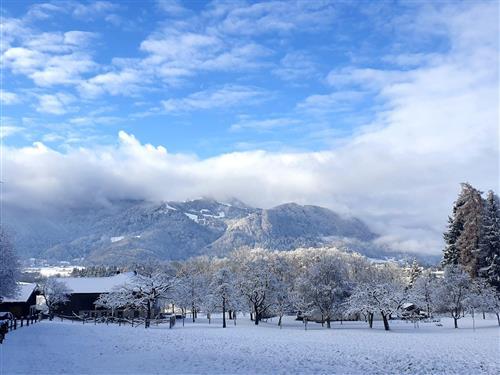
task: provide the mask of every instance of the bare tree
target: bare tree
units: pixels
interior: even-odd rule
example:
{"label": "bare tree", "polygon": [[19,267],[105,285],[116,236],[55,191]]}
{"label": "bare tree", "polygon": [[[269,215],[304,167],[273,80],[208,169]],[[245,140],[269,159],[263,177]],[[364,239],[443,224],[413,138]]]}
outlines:
{"label": "bare tree", "polygon": [[41,292],[44,297],[46,305],[47,306],[50,319],[52,319],[55,311],[62,305],[63,305],[69,301],[69,295],[71,291],[64,282],[60,281],[55,278],[48,278],[44,284],[42,285]]}
{"label": "bare tree", "polygon": [[471,291],[471,287],[472,281],[468,273],[460,266],[451,265],[446,267],[445,266],[444,277],[439,284],[436,294],[436,302],[438,311],[446,313],[449,313],[454,320],[454,327],[458,329],[458,321],[463,315],[467,309],[470,302],[469,296]]}

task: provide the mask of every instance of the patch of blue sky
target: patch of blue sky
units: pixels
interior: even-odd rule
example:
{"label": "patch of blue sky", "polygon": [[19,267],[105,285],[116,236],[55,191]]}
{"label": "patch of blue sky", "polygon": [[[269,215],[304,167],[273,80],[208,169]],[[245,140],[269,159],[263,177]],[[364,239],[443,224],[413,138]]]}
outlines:
{"label": "patch of blue sky", "polygon": [[448,40],[439,31],[419,25],[414,19],[426,4],[375,2],[218,2],[204,3],[196,1],[122,2],[25,2],[3,1],[3,22],[11,26],[4,28],[2,89],[17,99],[3,100],[4,125],[8,123],[20,129],[4,138],[6,143],[18,147],[38,140],[58,149],[114,142],[118,130],[125,130],[144,142],[163,145],[171,152],[193,153],[205,158],[225,152],[256,148],[270,151],[331,149],[365,126],[369,126],[384,107],[384,99],[377,87],[377,79],[387,81],[388,75],[416,68],[431,61],[429,57],[449,49]]}

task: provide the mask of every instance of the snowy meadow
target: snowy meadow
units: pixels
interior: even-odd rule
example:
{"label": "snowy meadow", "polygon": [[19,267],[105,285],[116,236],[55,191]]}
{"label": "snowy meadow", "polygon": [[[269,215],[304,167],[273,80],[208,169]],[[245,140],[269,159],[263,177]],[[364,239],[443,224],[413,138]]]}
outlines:
{"label": "snowy meadow", "polygon": [[201,316],[196,323],[186,322],[184,327],[179,322],[172,330],[166,325],[152,326],[147,330],[140,327],[62,322],[58,320],[48,321],[10,333],[3,346],[1,368],[4,374],[153,374],[176,373],[259,374],[294,373],[381,374],[393,373],[424,374],[497,374],[500,370],[500,362],[498,355],[500,332],[494,315],[476,319],[474,330],[471,317],[464,318],[459,329],[453,329],[453,319],[445,318],[439,323],[420,323],[417,328],[411,322],[391,321],[391,332],[384,331],[382,321],[374,321],[374,328],[370,330],[365,322],[334,322],[330,330],[324,328],[318,323],[309,323],[305,332],[303,323],[291,317],[285,317],[282,330],[278,328],[276,319],[264,321],[257,327],[247,317],[239,318],[236,326],[232,324],[222,330],[220,316],[213,318],[211,324]]}

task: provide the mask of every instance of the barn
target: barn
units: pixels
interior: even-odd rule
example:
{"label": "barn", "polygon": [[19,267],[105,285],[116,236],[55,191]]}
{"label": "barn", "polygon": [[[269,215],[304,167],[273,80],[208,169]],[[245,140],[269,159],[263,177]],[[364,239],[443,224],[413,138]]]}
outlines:
{"label": "barn", "polygon": [[0,297],[0,311],[5,312],[11,312],[16,318],[27,317],[33,315],[36,311],[36,296],[38,293],[37,284],[32,283],[28,283],[18,282],[18,290],[17,294],[13,297]]}
{"label": "barn", "polygon": [[101,294],[110,292],[114,288],[127,283],[131,280],[133,273],[121,273],[107,277],[63,277],[56,279],[66,285],[70,291],[68,302],[59,306],[57,313],[69,316],[79,315],[98,316],[104,311],[95,307],[94,302],[98,299]]}

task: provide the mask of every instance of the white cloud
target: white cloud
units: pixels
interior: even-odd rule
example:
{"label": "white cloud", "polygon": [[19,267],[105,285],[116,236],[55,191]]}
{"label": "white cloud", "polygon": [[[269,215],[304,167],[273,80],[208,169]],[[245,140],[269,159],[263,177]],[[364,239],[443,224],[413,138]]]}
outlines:
{"label": "white cloud", "polygon": [[310,56],[303,52],[295,51],[286,54],[280,61],[280,65],[272,71],[277,76],[286,81],[298,81],[315,76],[317,67],[316,65]]}
{"label": "white cloud", "polygon": [[140,89],[149,79],[142,74],[143,73],[133,69],[126,68],[117,72],[111,72],[100,74],[80,83],[78,88],[81,94],[87,97],[95,97],[107,92],[112,95],[130,95],[139,91]]}
{"label": "white cloud", "polygon": [[[461,181],[468,181],[482,190],[498,189],[499,173],[498,105],[498,29],[496,3],[468,3],[469,8],[440,6],[438,16],[427,6],[412,26],[420,32],[440,32],[449,37],[450,48],[424,65],[408,64],[407,55],[398,60],[406,64],[406,70],[383,70],[364,67],[335,70],[328,76],[329,92],[308,97],[296,107],[304,113],[328,114],[359,98],[360,93],[372,96],[383,104],[374,120],[336,149],[319,152],[278,152],[252,151],[228,153],[202,159],[189,155],[168,153],[164,147],[142,144],[131,135],[121,132],[118,145],[73,148],[60,152],[38,143],[31,147],[7,148],[5,154],[5,201],[25,205],[79,203],[124,198],[180,200],[208,194],[220,199],[235,196],[254,205],[266,207],[289,201],[327,206],[335,210],[361,217],[383,236],[382,241],[403,250],[409,249],[438,254],[442,245],[441,234]],[[164,69],[180,69],[178,73],[191,74],[196,71],[189,60],[192,56],[196,62],[212,60],[229,49],[216,37],[209,40],[191,32],[185,37],[175,34],[148,38],[152,43],[144,44],[148,62]],[[182,98],[163,101],[166,111],[183,111],[232,106],[259,99],[263,91],[252,87],[229,85],[217,90],[204,90]],[[15,50],[10,54],[24,55],[18,69],[39,70],[38,56],[28,55],[34,51]],[[250,126],[271,127],[285,124],[282,118],[247,121]],[[246,25],[251,13],[240,12],[231,17],[235,25]],[[95,82],[97,90],[106,90],[107,79],[118,82],[118,77],[104,75]],[[238,7],[231,3],[221,14],[228,14]],[[55,103],[51,111],[66,111],[65,107]],[[173,44],[185,41],[186,50]],[[262,10],[257,17],[264,18],[266,13]],[[275,30],[287,28],[277,23]]]}
{"label": "white cloud", "polygon": [[52,95],[53,94],[47,94],[39,95],[38,98],[39,102],[36,108],[37,112],[57,115],[62,115],[68,113],[68,105],[72,103],[75,99],[71,95],[60,93]]}
{"label": "white cloud", "polygon": [[301,124],[302,122],[301,120],[293,118],[274,118],[270,119],[259,120],[249,119],[243,119],[236,123],[230,126],[230,131],[251,130],[264,131],[279,128],[295,126]]}
{"label": "white cloud", "polygon": [[218,28],[221,32],[233,34],[254,35],[277,32],[280,33],[286,33],[299,30],[304,31],[314,30],[332,24],[335,19],[334,1],[297,1],[272,1],[259,3],[245,4],[236,4],[229,6],[223,2],[215,4],[210,14],[216,14],[224,17]]}
{"label": "white cloud", "polygon": [[0,127],[0,139],[2,139],[6,138],[23,131],[24,129],[20,127],[16,126],[6,125],[2,124]]}
{"label": "white cloud", "polygon": [[0,89],[0,103],[5,105],[9,105],[18,103],[21,101],[20,100],[19,96],[15,93],[7,91]]}
{"label": "white cloud", "polygon": [[258,100],[262,100],[266,95],[262,90],[257,88],[237,85],[228,85],[219,89],[211,90],[207,90],[196,92],[186,97],[178,99],[170,99],[162,101],[164,109],[168,112],[180,112],[196,110],[224,108],[231,107],[237,105],[246,105],[254,103]]}
{"label": "white cloud", "polygon": [[157,0],[157,7],[168,15],[177,17],[185,15],[189,13],[189,10],[183,6],[181,1],[177,0]]}
{"label": "white cloud", "polygon": [[[37,34],[32,32],[23,34],[21,39],[16,45],[6,49],[3,55],[4,66],[16,74],[22,74],[32,79],[37,86],[47,87],[60,84],[69,85],[77,84],[82,79],[82,75],[96,69],[97,65],[93,60],[91,55],[86,49],[90,42],[98,36],[94,33],[78,31],[69,31],[65,33],[54,32]],[[11,36],[11,43],[15,42],[15,37]]]}
{"label": "white cloud", "polygon": [[354,104],[362,99],[366,94],[361,91],[345,90],[347,91],[340,91],[327,94],[322,94],[310,95],[301,102],[296,105],[298,110],[320,115],[337,112],[343,112],[352,111]]}
{"label": "white cloud", "polygon": [[96,2],[84,3],[74,3],[72,9],[72,13],[75,17],[88,20],[89,19],[93,19],[97,17],[105,15],[109,15],[110,13],[119,9],[119,5],[106,1],[94,1]]}
{"label": "white cloud", "polygon": [[141,43],[140,49],[152,55],[146,60],[154,64],[169,62],[180,64],[184,64],[189,67],[197,64],[201,61],[214,54],[217,50],[221,48],[221,42],[217,37],[199,33],[187,32],[183,32],[173,29],[168,29],[163,32],[158,34],[154,34],[150,37]]}

